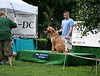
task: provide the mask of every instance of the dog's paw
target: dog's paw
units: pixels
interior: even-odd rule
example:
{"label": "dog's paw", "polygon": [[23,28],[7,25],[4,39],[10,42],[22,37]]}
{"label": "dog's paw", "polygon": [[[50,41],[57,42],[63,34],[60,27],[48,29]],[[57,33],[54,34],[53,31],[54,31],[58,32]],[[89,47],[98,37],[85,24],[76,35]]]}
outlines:
{"label": "dog's paw", "polygon": [[56,51],[54,51],[54,53],[59,53]]}
{"label": "dog's paw", "polygon": [[62,52],[66,54],[69,52],[67,51]]}
{"label": "dog's paw", "polygon": [[49,52],[53,52],[55,51],[51,51]]}

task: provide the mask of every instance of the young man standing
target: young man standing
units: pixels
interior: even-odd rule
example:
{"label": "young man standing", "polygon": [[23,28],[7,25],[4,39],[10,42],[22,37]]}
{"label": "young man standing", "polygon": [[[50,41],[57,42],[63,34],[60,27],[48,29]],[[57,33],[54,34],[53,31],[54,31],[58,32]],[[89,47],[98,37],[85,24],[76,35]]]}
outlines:
{"label": "young man standing", "polygon": [[[0,53],[1,53],[1,50],[5,50],[4,51],[4,56],[8,58],[10,66],[12,66],[12,60],[13,56],[12,58],[13,53],[11,45],[11,30],[12,28],[16,28],[18,26],[17,21],[17,20],[15,17],[14,22],[8,18],[7,19],[4,11],[0,11]],[[3,49],[2,48],[3,46]],[[1,55],[1,54],[0,54],[0,55]]]}
{"label": "young man standing", "polygon": [[65,50],[67,54],[72,48],[72,40],[71,42],[72,38],[72,32],[74,24],[73,18],[72,20],[69,16],[69,12],[67,11],[66,10],[63,14],[65,19],[63,20],[62,21],[61,27],[63,27],[61,29],[57,31],[57,33],[60,32],[62,32],[62,35],[61,36],[64,41],[65,45]]}

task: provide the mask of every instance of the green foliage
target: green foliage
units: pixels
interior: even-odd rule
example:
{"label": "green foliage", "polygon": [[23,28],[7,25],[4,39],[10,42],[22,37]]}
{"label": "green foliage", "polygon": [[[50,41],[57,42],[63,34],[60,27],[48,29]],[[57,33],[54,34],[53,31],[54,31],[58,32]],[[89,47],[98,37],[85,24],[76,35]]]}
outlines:
{"label": "green foliage", "polygon": [[[40,50],[51,50],[51,46],[52,48],[50,38],[45,38],[47,39],[37,39],[37,49]],[[35,47],[36,45],[36,39],[34,39]]]}
{"label": "green foliage", "polygon": [[93,32],[91,31],[94,29],[98,29],[99,28],[100,30],[99,26],[100,27],[99,23],[100,25],[100,0],[77,0],[77,4],[78,8],[76,8],[77,11],[76,12],[77,16],[76,14],[76,20],[85,21],[84,27],[85,25],[86,27],[86,31],[85,29],[84,34],[89,31]]}

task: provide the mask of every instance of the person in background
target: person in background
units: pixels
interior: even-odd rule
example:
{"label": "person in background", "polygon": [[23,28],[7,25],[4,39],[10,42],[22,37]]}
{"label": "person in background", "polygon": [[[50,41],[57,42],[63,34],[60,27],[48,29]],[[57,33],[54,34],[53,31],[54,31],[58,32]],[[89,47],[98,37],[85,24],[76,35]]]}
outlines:
{"label": "person in background", "polygon": [[14,19],[14,22],[8,18],[7,19],[4,11],[0,11],[0,54],[1,56],[1,51],[3,46],[4,56],[5,57],[7,57],[9,62],[9,65],[12,66],[12,65],[13,51],[11,45],[11,39],[12,41],[11,36],[11,30],[12,28],[16,28],[18,26],[17,22],[17,18]]}
{"label": "person in background", "polygon": [[66,53],[70,52],[72,48],[72,40],[71,42],[72,38],[72,32],[74,24],[74,20],[69,17],[69,12],[67,11],[66,10],[63,14],[65,19],[63,20],[62,21],[61,27],[63,27],[59,30],[55,32],[59,33],[57,32],[62,32],[62,35],[61,36],[65,44],[65,49]]}
{"label": "person in background", "polygon": [[[13,58],[17,56],[17,53],[13,51],[13,55],[12,56]],[[12,49],[13,47],[13,41],[12,39],[11,43]],[[13,36],[12,32],[11,34],[11,38]]]}

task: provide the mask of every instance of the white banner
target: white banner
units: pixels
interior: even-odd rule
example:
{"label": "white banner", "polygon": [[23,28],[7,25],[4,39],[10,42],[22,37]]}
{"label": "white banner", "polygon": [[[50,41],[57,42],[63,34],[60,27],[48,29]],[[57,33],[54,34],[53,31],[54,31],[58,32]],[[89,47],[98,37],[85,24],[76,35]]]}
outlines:
{"label": "white banner", "polygon": [[[36,38],[36,15],[20,14],[17,14],[18,28],[16,28],[12,29],[12,33],[14,34],[14,37],[20,37],[18,36],[22,37],[31,38]],[[13,20],[14,18],[14,17],[13,13],[8,13],[8,17]]]}
{"label": "white banner", "polygon": [[[88,32],[86,33],[86,36],[84,36],[82,37],[82,33],[83,33],[83,31],[77,30],[78,27],[74,27],[74,29],[73,29],[73,34],[72,37],[74,38],[72,39],[72,45],[74,45],[74,46],[89,46],[89,47],[100,47],[100,32],[98,32],[98,33],[94,34],[91,33],[91,32]],[[97,31],[97,30],[93,30],[94,32],[95,33],[95,31]],[[84,30],[84,29],[83,30]],[[82,37],[82,38],[81,37]]]}

